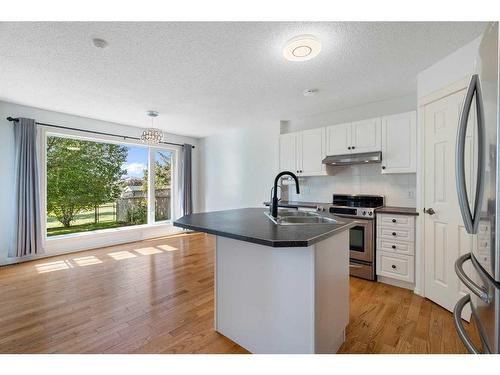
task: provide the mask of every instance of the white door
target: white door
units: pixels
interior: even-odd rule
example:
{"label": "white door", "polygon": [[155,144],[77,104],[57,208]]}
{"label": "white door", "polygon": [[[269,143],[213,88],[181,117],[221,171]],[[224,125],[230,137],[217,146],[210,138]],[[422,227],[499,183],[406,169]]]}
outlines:
{"label": "white door", "polygon": [[290,171],[296,174],[298,170],[297,165],[297,133],[282,134],[279,139],[279,161],[280,171]]}
{"label": "white door", "polygon": [[[454,263],[460,255],[471,251],[473,244],[472,236],[466,233],[458,204],[455,179],[455,150],[457,129],[462,102],[465,94],[465,89],[428,104],[423,108],[424,124],[424,190],[424,202],[426,210],[431,208],[436,212],[432,215],[426,213],[424,217],[424,236],[425,252],[424,257],[425,279],[425,296],[438,304],[451,311],[459,298],[464,294],[465,288],[460,282],[454,271]],[[466,161],[466,178],[468,187],[472,186],[472,179],[474,167],[474,135],[475,123],[469,123],[467,138]],[[464,312],[463,317],[469,319],[471,310]],[[475,117],[471,115],[470,122]]]}
{"label": "white door", "polygon": [[373,119],[365,120],[353,123],[352,125],[352,129],[351,150],[356,153],[371,152],[377,151],[381,151],[381,118],[375,118]]}
{"label": "white door", "polygon": [[318,128],[314,129],[302,131],[300,135],[298,158],[300,162],[299,171],[299,175],[310,175],[308,176],[325,174],[325,167],[322,161],[325,156],[325,128]]}
{"label": "white door", "polygon": [[416,111],[404,113],[388,116],[382,118],[382,174],[397,173],[416,173]]}
{"label": "white door", "polygon": [[326,128],[326,134],[327,140],[326,145],[327,149],[326,151],[327,155],[341,155],[348,154],[352,152],[351,148],[352,144],[351,139],[352,134],[350,122],[345,124],[341,124],[330,126]]}

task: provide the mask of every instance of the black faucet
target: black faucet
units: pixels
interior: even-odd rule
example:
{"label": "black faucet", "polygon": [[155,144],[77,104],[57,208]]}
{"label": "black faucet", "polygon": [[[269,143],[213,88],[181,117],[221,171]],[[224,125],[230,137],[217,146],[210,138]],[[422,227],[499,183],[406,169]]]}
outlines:
{"label": "black faucet", "polygon": [[285,175],[288,175],[292,177],[295,181],[296,189],[296,194],[300,194],[299,182],[297,176],[293,173],[289,171],[283,171],[278,174],[275,178],[274,183],[274,188],[272,200],[271,205],[271,215],[276,219],[278,216],[278,205],[277,188],[278,182],[281,177]]}

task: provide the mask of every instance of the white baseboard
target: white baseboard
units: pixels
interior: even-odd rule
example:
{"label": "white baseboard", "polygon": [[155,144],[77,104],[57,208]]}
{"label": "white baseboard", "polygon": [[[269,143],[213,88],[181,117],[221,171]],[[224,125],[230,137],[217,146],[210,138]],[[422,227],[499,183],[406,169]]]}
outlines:
{"label": "white baseboard", "polygon": [[399,287],[411,290],[415,290],[415,284],[399,280],[386,277],[382,276],[377,276],[377,281],[380,282],[398,287]]}

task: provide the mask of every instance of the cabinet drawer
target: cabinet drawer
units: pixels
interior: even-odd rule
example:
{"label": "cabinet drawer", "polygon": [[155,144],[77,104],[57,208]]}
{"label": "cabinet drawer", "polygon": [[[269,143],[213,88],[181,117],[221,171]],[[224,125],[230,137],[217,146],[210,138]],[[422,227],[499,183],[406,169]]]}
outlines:
{"label": "cabinet drawer", "polygon": [[414,258],[411,256],[407,256],[383,252],[384,251],[379,251],[377,255],[377,275],[379,275],[408,282],[414,282]]}
{"label": "cabinet drawer", "polygon": [[384,239],[377,239],[377,251],[382,251],[391,253],[395,253],[405,255],[414,255],[414,243],[412,242],[397,241]]}
{"label": "cabinet drawer", "polygon": [[414,228],[401,228],[391,227],[377,226],[377,238],[391,240],[399,242],[403,241],[406,242],[414,242]]}
{"label": "cabinet drawer", "polygon": [[401,215],[379,214],[377,214],[377,225],[392,227],[392,226],[400,228],[414,228],[414,217],[411,216]]}

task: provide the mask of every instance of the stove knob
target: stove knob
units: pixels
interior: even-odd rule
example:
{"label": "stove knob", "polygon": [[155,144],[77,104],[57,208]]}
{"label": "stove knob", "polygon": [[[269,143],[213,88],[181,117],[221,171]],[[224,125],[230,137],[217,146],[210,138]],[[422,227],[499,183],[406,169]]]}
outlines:
{"label": "stove knob", "polygon": [[369,216],[372,216],[373,212],[369,212]]}
{"label": "stove knob", "polygon": [[363,211],[363,215],[366,216],[366,211]]}

